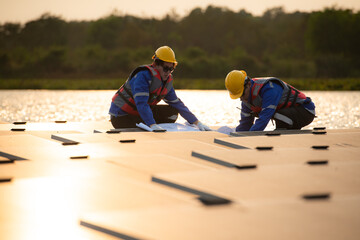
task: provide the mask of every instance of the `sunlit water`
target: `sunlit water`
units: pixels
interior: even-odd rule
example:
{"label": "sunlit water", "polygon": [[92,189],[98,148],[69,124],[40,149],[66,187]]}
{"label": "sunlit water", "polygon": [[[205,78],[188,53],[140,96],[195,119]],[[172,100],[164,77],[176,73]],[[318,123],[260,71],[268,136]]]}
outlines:
{"label": "sunlit water", "polygon": [[[108,111],[111,99],[116,90],[98,91],[42,90],[0,90],[0,121],[5,122],[23,121],[34,122],[49,122],[59,120],[65,120],[74,122],[97,121],[109,121]],[[316,113],[317,117],[311,125],[306,127],[309,128],[322,126],[330,129],[351,128],[360,128],[360,91],[340,91],[333,92],[313,91],[303,92],[312,98],[316,105]],[[240,109],[241,104],[239,100],[233,100],[229,98],[227,91],[223,90],[208,91],[202,90],[177,90],[177,95],[200,120],[210,126],[237,126],[240,116]],[[267,129],[272,129],[275,127],[270,122]],[[183,123],[186,121],[182,118],[178,118],[178,122]]]}

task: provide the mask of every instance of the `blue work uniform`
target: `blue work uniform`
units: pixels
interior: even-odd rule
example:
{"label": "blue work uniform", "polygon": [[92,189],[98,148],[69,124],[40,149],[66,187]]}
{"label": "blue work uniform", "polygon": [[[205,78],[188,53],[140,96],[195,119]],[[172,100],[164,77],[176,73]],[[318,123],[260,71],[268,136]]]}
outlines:
{"label": "blue work uniform", "polygon": [[[236,127],[236,131],[263,131],[273,117],[276,111],[276,107],[278,106],[283,94],[283,87],[279,84],[277,82],[269,81],[261,89],[259,95],[262,99],[261,110],[258,115],[258,119],[254,122],[255,117],[252,111],[249,107],[249,105],[243,102],[242,103],[240,124]],[[315,115],[315,105],[310,99],[304,102],[303,107],[311,113]],[[255,82],[251,79],[251,85],[249,98],[247,102],[251,103],[252,95],[252,89]]]}
{"label": "blue work uniform", "polygon": [[[149,126],[156,123],[154,119],[153,114],[150,107],[148,103],[149,98],[149,94],[144,94],[144,92],[149,92],[150,83],[152,78],[150,71],[146,70],[142,70],[135,75],[130,81],[131,90],[133,95],[137,110],[140,116],[145,123],[145,124]],[[173,87],[172,87],[166,95],[163,100],[168,104],[178,110],[179,114],[191,124],[198,120],[195,116],[184,104],[177,96]],[[121,116],[127,115],[128,113],[122,110],[122,109],[112,102],[110,107],[109,114],[116,117]],[[165,84],[165,82],[162,83]]]}

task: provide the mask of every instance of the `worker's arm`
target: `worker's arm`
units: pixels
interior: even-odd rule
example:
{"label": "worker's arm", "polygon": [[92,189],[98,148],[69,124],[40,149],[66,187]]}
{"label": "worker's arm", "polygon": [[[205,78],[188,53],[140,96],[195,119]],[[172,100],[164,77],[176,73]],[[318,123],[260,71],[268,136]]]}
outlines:
{"label": "worker's arm", "polygon": [[251,109],[249,109],[242,101],[242,107],[240,115],[240,119],[239,123],[240,123],[236,128],[236,132],[243,131],[249,131],[249,130],[252,126],[254,121],[254,117],[255,116],[251,115]]}
{"label": "worker's arm", "polygon": [[275,83],[271,82],[269,82],[262,88],[260,92],[260,96],[262,97],[262,109],[260,113],[259,112],[259,117],[255,122],[255,123],[250,129],[250,131],[261,131],[265,129],[270,120],[273,116],[275,112],[281,98],[283,90],[283,88],[279,85]]}
{"label": "worker's arm", "polygon": [[185,105],[177,96],[173,87],[171,89],[167,95],[165,96],[164,101],[171,106],[175,108],[179,111],[179,114],[191,124],[192,124],[199,120],[196,117]]}
{"label": "worker's arm", "polygon": [[146,70],[138,72],[131,80],[130,83],[131,89],[137,109],[141,117],[145,123],[145,124],[149,126],[156,123],[154,119],[153,114],[149,105],[148,106],[149,92],[150,82],[152,78],[152,77],[149,71]]}

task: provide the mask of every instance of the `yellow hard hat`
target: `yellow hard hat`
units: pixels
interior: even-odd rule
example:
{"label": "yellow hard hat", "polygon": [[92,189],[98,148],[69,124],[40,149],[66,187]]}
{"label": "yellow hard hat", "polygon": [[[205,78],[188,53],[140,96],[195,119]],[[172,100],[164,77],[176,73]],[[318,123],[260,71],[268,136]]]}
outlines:
{"label": "yellow hard hat", "polygon": [[177,62],[175,58],[175,54],[173,50],[169,47],[167,46],[163,46],[161,47],[160,47],[156,50],[154,55],[153,55],[152,59],[159,59],[166,62],[174,63],[176,66]]}
{"label": "yellow hard hat", "polygon": [[234,70],[230,72],[229,72],[226,77],[225,80],[225,86],[228,91],[231,98],[234,99],[240,98],[242,95],[244,90],[244,86],[245,80],[247,76],[246,72],[242,70]]}

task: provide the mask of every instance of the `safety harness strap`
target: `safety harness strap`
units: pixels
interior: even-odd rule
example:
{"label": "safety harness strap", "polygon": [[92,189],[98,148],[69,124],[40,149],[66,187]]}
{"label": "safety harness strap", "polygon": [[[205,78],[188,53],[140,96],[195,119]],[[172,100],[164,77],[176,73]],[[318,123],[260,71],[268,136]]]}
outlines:
{"label": "safety harness strap", "polygon": [[289,90],[287,94],[286,100],[285,101],[280,109],[285,108],[287,105],[288,104],[291,93],[291,89],[289,85],[288,84]]}
{"label": "safety harness strap", "polygon": [[169,81],[166,81],[166,82],[162,87],[160,91],[160,94],[157,96],[156,101],[158,101],[158,102],[162,100],[162,98],[163,98],[161,94],[163,90],[163,89],[167,88]]}
{"label": "safety harness strap", "polygon": [[291,94],[291,90],[294,90],[295,92],[294,98],[292,102],[290,107],[293,107],[296,103],[297,98],[299,94],[299,91],[291,86],[287,84],[287,86],[289,89],[285,102],[283,104],[280,109],[285,108],[287,105],[289,101]]}
{"label": "safety harness strap", "polygon": [[295,89],[294,88],[295,92],[294,99],[290,107],[296,106],[295,105],[296,101],[299,94],[299,92]]}
{"label": "safety harness strap", "polygon": [[[118,91],[118,95],[130,106],[136,111],[137,111],[136,105],[129,101],[124,95],[124,94],[121,93],[119,89]],[[124,84],[123,88],[128,95],[131,96],[132,99],[133,97],[131,93],[125,86]]]}

